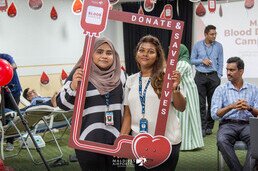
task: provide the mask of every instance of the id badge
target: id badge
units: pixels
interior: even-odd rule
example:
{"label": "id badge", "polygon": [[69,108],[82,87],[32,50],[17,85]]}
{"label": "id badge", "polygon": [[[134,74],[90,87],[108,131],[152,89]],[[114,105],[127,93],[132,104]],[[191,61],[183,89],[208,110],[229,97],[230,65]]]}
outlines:
{"label": "id badge", "polygon": [[148,131],[148,120],[145,118],[141,118],[140,121],[139,125],[140,129],[140,133],[147,133]]}
{"label": "id badge", "polygon": [[114,125],[114,123],[113,112],[109,111],[105,112],[105,124],[108,125]]}

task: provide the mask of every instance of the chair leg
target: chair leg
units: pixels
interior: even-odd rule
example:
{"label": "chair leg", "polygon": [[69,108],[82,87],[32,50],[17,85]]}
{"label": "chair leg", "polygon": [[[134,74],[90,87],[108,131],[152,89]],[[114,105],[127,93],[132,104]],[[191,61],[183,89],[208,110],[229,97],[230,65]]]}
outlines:
{"label": "chair leg", "polygon": [[223,171],[224,169],[224,160],[222,155],[220,151],[218,149],[217,152],[217,157],[218,163],[217,167],[219,168],[216,168],[220,171]]}
{"label": "chair leg", "polygon": [[220,156],[219,154],[220,158],[220,164],[221,162],[220,167],[220,171],[223,171],[224,169],[225,162],[221,153],[222,152],[219,152]]}

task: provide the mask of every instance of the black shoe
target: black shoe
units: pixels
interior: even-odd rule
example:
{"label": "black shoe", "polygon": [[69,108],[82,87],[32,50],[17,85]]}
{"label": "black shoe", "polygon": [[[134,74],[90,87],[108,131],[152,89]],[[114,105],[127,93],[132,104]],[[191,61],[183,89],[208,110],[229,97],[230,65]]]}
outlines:
{"label": "black shoe", "polygon": [[202,130],[202,136],[205,137],[206,135],[206,131],[204,130]]}
{"label": "black shoe", "polygon": [[206,135],[211,135],[212,133],[212,129],[206,129]]}

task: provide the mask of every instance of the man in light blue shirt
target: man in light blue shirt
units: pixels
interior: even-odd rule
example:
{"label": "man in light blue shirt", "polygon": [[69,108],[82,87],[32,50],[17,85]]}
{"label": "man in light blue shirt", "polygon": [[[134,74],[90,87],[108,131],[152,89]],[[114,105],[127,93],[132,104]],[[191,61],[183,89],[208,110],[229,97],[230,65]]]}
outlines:
{"label": "man in light blue shirt", "polygon": [[[194,46],[191,53],[191,64],[195,65],[196,71],[195,78],[194,78],[198,89],[200,104],[200,110],[202,126],[202,131],[203,137],[212,134],[212,130],[214,126],[214,121],[211,117],[210,111],[211,101],[212,96],[216,88],[220,83],[220,79],[222,75],[223,65],[223,50],[222,46],[219,42],[215,41],[216,37],[216,27],[212,25],[207,25],[204,31],[205,39],[197,42]],[[206,110],[206,98],[208,105],[208,110]]]}
{"label": "man in light blue shirt", "polygon": [[[251,155],[250,154],[250,133],[249,118],[258,115],[258,89],[256,86],[246,82],[243,80],[242,76],[244,72],[244,64],[243,60],[238,57],[232,57],[227,60],[227,77],[229,81],[223,85],[218,86],[213,94],[212,101],[212,105],[211,112],[213,120],[220,120],[220,124],[217,136],[217,143],[218,147],[221,152],[224,159],[231,171],[232,170],[250,170],[250,165],[253,169],[254,162],[250,164]],[[243,167],[240,163],[235,153],[234,149],[234,145],[236,141],[244,141],[248,148],[246,159],[247,159]]]}

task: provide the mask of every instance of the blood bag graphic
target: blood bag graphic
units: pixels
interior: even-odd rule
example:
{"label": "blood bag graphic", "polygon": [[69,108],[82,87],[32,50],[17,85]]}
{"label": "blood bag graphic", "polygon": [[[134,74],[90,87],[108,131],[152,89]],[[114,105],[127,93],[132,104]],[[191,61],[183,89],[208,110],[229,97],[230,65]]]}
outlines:
{"label": "blood bag graphic", "polygon": [[210,13],[214,13],[216,9],[216,0],[208,0],[208,8],[210,12]]}
{"label": "blood bag graphic", "polygon": [[109,0],[93,0],[89,1],[85,1],[82,13],[81,21],[81,25],[84,30],[84,33],[91,35],[95,35],[97,37],[99,36],[99,32],[100,33],[105,30],[105,29],[107,22],[109,10],[109,4],[110,6]]}
{"label": "blood bag graphic", "polygon": [[172,5],[168,4],[167,3],[164,7],[164,15],[166,19],[172,19],[173,17],[173,9]]}

